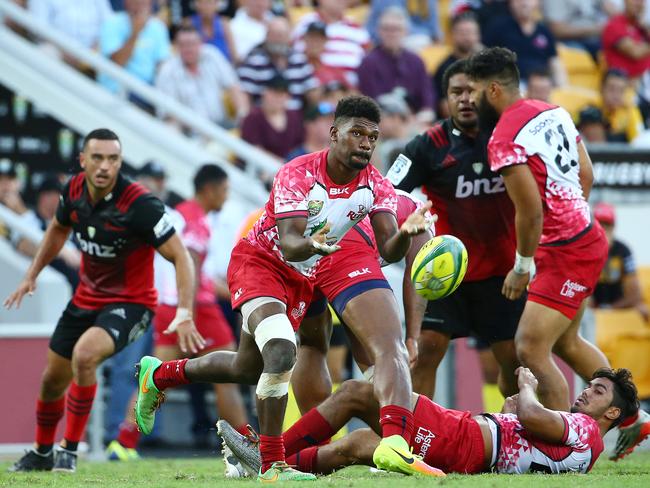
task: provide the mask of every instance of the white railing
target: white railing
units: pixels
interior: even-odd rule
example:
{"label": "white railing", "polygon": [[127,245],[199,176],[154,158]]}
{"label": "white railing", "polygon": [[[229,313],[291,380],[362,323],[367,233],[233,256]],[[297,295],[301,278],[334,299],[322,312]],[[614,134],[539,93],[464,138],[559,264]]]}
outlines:
{"label": "white railing", "polygon": [[33,18],[31,14],[8,0],[0,0],[0,22],[4,16],[24,28],[37,37],[56,46],[70,56],[90,66],[97,72],[111,77],[121,84],[123,88],[127,89],[157,108],[165,112],[198,134],[206,138],[217,142],[246,162],[248,168],[255,169],[274,175],[280,167],[276,160],[257,148],[234,136],[224,129],[216,125],[206,118],[198,115],[175,100],[165,96],[156,89],[136,78],[114,62],[87,48],[69,36],[53,29],[45,23]]}

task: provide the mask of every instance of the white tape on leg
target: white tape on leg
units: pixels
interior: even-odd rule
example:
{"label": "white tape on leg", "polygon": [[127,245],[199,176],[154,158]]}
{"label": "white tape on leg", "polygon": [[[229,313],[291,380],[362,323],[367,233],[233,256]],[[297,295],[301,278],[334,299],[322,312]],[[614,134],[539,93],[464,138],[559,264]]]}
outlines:
{"label": "white tape on leg", "polygon": [[251,314],[258,308],[266,304],[271,303],[279,303],[286,311],[286,305],[281,301],[276,298],[270,297],[257,297],[259,298],[254,298],[242,304],[241,308],[242,318],[243,318],[242,325],[242,329],[248,334],[252,335],[250,331],[249,324],[249,319]]}
{"label": "white tape on leg", "polygon": [[269,398],[280,398],[288,394],[290,380],[293,367],[292,370],[281,373],[262,373],[258,382],[256,390],[256,395],[262,400]]}
{"label": "white tape on leg", "polygon": [[297,347],[296,335],[289,319],[285,314],[276,314],[266,318],[259,323],[256,328],[253,335],[260,352],[262,352],[264,347],[270,340],[277,339],[287,340]]}

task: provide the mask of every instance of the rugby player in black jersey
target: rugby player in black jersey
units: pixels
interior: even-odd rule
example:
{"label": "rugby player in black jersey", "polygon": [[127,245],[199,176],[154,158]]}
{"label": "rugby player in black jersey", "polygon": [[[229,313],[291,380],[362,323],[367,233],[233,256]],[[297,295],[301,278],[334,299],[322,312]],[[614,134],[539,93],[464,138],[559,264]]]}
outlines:
{"label": "rugby player in black jersey", "polygon": [[[57,256],[72,231],[83,252],[79,286],[63,313],[51,338],[36,408],[37,424],[35,446],[11,467],[10,471],[54,470],[72,472],[76,469],[76,451],[85,429],[96,391],[96,369],[101,362],[122,349],[141,335],[149,325],[158,298],[153,283],[153,258],[155,249],[175,265],[179,300],[176,316],[166,333],[178,332],[181,349],[196,352],[205,342],[196,329],[192,318],[194,298],[194,268],[188,252],[177,235],[162,203],[142,186],[119,174],[122,162],[121,144],[116,134],[107,129],[96,129],[85,137],[80,158],[82,172],[71,178],[62,194],[55,218],[46,231],[37,253],[18,288],[4,302],[5,307],[20,306],[23,297],[34,293],[39,272]],[[53,447],[57,424],[64,414],[64,406],[67,411],[64,438],[55,453]]]}
{"label": "rugby player in black jersey", "polygon": [[448,98],[451,117],[435,124],[430,129],[411,140],[392,166],[387,175],[396,188],[409,192],[420,186],[429,200],[433,202],[432,211],[437,212],[436,234],[451,234],[462,240],[468,250],[469,264],[463,283],[452,295],[444,299],[429,302],[418,341],[419,359],[412,371],[414,391],[433,398],[435,388],[436,369],[446,352],[450,339],[473,335],[490,345],[500,366],[499,386],[504,397],[517,393],[517,384],[514,372],[518,365],[513,339],[526,297],[513,301],[506,299],[501,293],[503,280],[512,267],[515,253],[514,209],[499,175],[491,171],[487,159],[487,138],[480,135],[477,113],[470,101],[470,89],[466,61],[460,59],[447,69],[443,77],[443,89]]}

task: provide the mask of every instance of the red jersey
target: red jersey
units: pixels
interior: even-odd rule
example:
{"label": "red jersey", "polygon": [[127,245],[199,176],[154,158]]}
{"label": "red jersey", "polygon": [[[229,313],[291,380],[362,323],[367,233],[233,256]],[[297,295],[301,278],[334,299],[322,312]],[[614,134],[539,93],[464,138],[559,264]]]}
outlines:
{"label": "red jersey", "polygon": [[603,50],[607,66],[611,69],[619,69],[625,72],[629,76],[633,78],[641,76],[646,70],[650,68],[650,55],[640,59],[634,59],[622,53],[616,48],[623,38],[629,38],[637,43],[641,42],[650,43],[650,36],[644,27],[630,19],[624,13],[611,18],[603,30],[602,39]]}
{"label": "red jersey", "polygon": [[355,179],[344,185],[339,185],[330,180],[326,170],[328,149],[322,151],[301,156],[284,165],[275,177],[271,193],[264,212],[246,238],[251,244],[260,248],[284,262],[306,276],[313,276],[321,256],[317,254],[302,262],[289,262],[284,258],[280,245],[276,221],[283,218],[300,217],[308,218],[304,236],[312,235],[329,223],[331,229],[326,239],[329,245],[339,242],[352,227],[367,216],[380,212],[389,212],[396,215],[397,198],[392,185],[371,164],[361,170]]}
{"label": "red jersey", "polygon": [[153,260],[154,250],[165,242],[174,234],[175,230],[162,202],[151,194],[141,185],[119,175],[113,191],[93,205],[89,199],[84,174],[80,173],[70,180],[62,193],[56,215],[58,222],[71,228],[82,252],[82,260],[80,270],[80,281],[72,300],[73,304],[81,308],[98,309],[115,302],[137,303],[152,308],[157,305],[157,294],[154,284]]}
{"label": "red jersey", "polygon": [[501,116],[488,143],[488,155],[492,170],[498,171],[505,167],[520,164],[527,164],[536,180],[543,205],[543,227],[540,244],[560,243],[571,239],[587,228],[591,222],[588,203],[584,197],[579,177],[578,146],[580,136],[569,114],[562,108],[536,100],[522,99],[510,106]]}

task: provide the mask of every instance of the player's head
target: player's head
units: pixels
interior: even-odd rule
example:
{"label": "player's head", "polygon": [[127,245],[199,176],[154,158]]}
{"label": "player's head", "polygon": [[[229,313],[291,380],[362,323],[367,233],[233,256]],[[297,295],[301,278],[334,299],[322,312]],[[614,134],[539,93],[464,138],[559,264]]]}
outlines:
{"label": "player's head", "polygon": [[116,180],[122,164],[121,147],[121,143],[117,135],[109,129],[101,128],[94,130],[87,134],[83,141],[82,151],[80,155],[80,165],[84,169],[87,184],[97,191],[100,191],[112,188]]}
{"label": "player's head", "polygon": [[475,106],[472,103],[470,98],[471,92],[470,81],[467,74],[468,70],[468,60],[458,60],[448,67],[445,71],[442,78],[443,92],[447,97],[450,115],[456,125],[462,129],[473,129],[478,127],[478,118]]}
{"label": "player's head", "polygon": [[364,169],[369,163],[379,137],[380,108],[374,100],[366,96],[353,95],[341,99],[337,104],[334,116],[334,123],[330,130],[330,152],[334,157],[348,168],[358,170]]}
{"label": "player's head", "polygon": [[469,58],[468,74],[472,85],[472,100],[478,111],[479,121],[482,127],[489,129],[493,128],[502,113],[512,102],[514,97],[519,94],[520,75],[517,66],[517,59],[516,54],[506,48],[494,47],[480,51]]}
{"label": "player's head", "polygon": [[608,430],[618,425],[627,418],[635,414],[639,408],[639,402],[637,389],[632,380],[631,371],[623,369],[600,368],[594,373],[590,382],[571,407],[571,413],[582,413],[590,416],[600,422],[605,422]]}
{"label": "player's head", "polygon": [[215,164],[209,163],[200,167],[195,176],[193,181],[195,190],[195,195],[207,206],[209,210],[221,210],[228,196],[229,190],[229,186],[227,173],[220,167]]}

